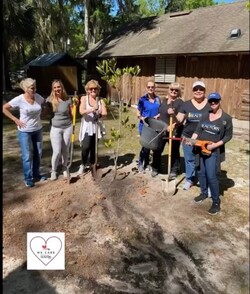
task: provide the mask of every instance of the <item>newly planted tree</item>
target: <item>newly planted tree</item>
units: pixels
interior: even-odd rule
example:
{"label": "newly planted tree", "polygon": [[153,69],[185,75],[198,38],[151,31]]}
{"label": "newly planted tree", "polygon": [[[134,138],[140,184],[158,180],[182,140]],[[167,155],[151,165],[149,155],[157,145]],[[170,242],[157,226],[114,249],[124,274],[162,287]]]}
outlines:
{"label": "newly planted tree", "polygon": [[123,128],[125,128],[132,132],[135,127],[135,124],[130,123],[129,120],[127,104],[125,103],[123,98],[121,95],[122,79],[123,75],[128,75],[132,80],[130,100],[132,95],[134,85],[133,76],[137,76],[141,70],[139,66],[130,67],[122,68],[123,69],[117,68],[117,63],[115,58],[107,59],[108,60],[97,61],[96,70],[101,74],[101,78],[106,81],[109,85],[117,91],[118,95],[118,117],[115,116],[111,107],[109,107],[110,103],[110,99],[107,99],[107,103],[108,109],[111,113],[114,119],[118,121],[117,124],[117,128],[112,128],[110,134],[111,132],[111,138],[105,141],[105,146],[108,148],[113,148],[114,170],[114,179],[116,179],[118,162],[119,154],[121,143],[122,132]]}

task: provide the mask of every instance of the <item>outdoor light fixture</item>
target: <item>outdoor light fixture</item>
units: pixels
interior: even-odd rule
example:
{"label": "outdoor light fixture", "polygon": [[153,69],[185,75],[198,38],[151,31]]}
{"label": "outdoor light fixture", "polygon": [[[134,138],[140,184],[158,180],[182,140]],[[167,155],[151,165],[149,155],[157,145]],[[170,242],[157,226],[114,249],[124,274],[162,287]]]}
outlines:
{"label": "outdoor light fixture", "polygon": [[230,33],[230,38],[239,38],[241,35],[241,30],[237,28],[238,29],[232,29]]}

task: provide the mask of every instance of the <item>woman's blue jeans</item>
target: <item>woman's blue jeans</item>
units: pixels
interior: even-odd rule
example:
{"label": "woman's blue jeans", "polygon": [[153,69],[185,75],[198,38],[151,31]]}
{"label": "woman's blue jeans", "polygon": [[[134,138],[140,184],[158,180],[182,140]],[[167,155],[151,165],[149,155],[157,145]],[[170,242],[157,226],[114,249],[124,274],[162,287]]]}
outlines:
{"label": "woman's blue jeans", "polygon": [[195,155],[193,152],[193,146],[190,146],[186,144],[183,144],[183,149],[185,165],[185,169],[186,181],[191,182],[189,183],[194,183],[195,179]]}
{"label": "woman's blue jeans", "polygon": [[[144,167],[145,168],[149,165],[150,149],[148,149],[144,147],[142,147],[139,154],[139,160],[138,165],[140,165]],[[141,136],[143,127],[143,122],[140,122],[138,128],[140,136]]]}
{"label": "woman's blue jeans", "polygon": [[40,129],[40,130],[32,132],[24,132],[18,131],[18,137],[21,149],[21,155],[23,168],[24,178],[25,181],[31,181],[36,178],[39,178],[40,174],[40,160],[42,153],[42,129]]}
{"label": "woman's blue jeans", "polygon": [[212,202],[218,204],[220,203],[219,194],[219,184],[217,176],[218,168],[218,158],[219,154],[216,149],[210,156],[209,156],[201,154],[200,157],[199,163],[199,167],[197,172],[200,185],[201,193],[205,195],[208,195],[208,186],[210,187],[212,200],[214,201]]}
{"label": "woman's blue jeans", "polygon": [[138,166],[139,165],[140,165],[144,167],[145,168],[149,165],[150,149],[148,149],[144,147],[142,147],[140,151],[139,158]]}

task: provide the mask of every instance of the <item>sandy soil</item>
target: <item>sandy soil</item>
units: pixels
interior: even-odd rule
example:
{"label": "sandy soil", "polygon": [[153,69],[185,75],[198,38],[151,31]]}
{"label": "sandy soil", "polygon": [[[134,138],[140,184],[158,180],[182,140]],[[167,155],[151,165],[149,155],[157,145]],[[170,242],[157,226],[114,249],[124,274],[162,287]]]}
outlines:
{"label": "sandy soil", "polygon": [[[177,177],[177,193],[173,196],[166,197],[163,192],[166,186],[166,174],[152,178],[149,172],[140,175],[136,169],[136,161],[129,160],[119,167],[117,179],[113,181],[113,164],[102,165],[102,179],[94,180],[90,172],[78,177],[73,173],[71,183],[60,177],[57,181],[48,181],[39,183],[33,188],[25,188],[22,183],[15,189],[4,187],[3,211],[3,290],[5,294],[18,293],[82,293],[86,294],[95,293],[163,293],[175,294],[180,293],[221,293],[236,294],[249,292],[249,142],[243,139],[235,138],[233,142],[229,142],[227,150],[227,161],[223,164],[220,178],[222,209],[218,215],[212,216],[207,213],[211,203],[211,198],[198,205],[192,199],[199,194],[199,189],[196,185],[188,191],[183,191],[181,187],[184,177],[183,173]],[[66,271],[26,271],[26,232],[65,232],[66,246]],[[76,171],[76,167],[72,167],[72,172]]]}

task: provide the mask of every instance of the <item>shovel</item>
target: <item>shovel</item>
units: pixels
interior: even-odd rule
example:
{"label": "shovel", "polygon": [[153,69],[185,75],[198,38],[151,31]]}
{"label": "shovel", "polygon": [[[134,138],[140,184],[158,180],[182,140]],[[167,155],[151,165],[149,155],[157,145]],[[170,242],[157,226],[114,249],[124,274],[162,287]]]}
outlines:
{"label": "shovel", "polygon": [[171,166],[171,162],[172,144],[172,135],[173,129],[172,131],[173,122],[173,118],[171,114],[170,117],[170,126],[169,135],[168,150],[168,177],[165,185],[164,194],[167,196],[172,196],[175,194],[176,190],[176,183],[175,178],[170,178]]}
{"label": "shovel", "polygon": [[73,117],[72,124],[73,128],[71,137],[70,154],[70,158],[69,162],[67,166],[67,171],[68,181],[70,184],[70,175],[69,168],[71,167],[73,158],[74,143],[75,139],[75,133],[76,117],[76,109],[77,104],[78,103],[74,102],[74,98],[78,99],[77,96],[76,91],[73,98]]}
{"label": "shovel", "polygon": [[[98,168],[98,130],[99,126],[98,125],[98,115],[95,119],[95,131],[96,129],[95,138],[95,162],[92,166],[91,169],[92,175],[95,181],[96,180],[101,178],[101,172]],[[98,107],[98,101],[99,101],[98,97],[96,99],[97,105]]]}

